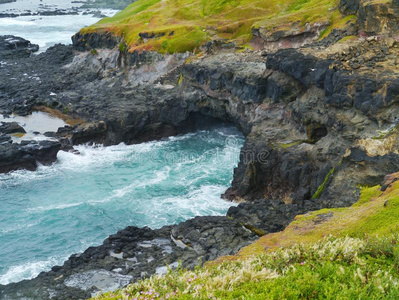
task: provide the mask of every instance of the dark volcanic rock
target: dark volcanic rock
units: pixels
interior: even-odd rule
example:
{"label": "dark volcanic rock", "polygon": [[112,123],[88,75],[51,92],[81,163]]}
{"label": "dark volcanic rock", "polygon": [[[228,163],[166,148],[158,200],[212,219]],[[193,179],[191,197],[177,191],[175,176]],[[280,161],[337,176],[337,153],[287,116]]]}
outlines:
{"label": "dark volcanic rock", "polygon": [[239,204],[237,207],[231,207],[228,211],[227,216],[237,221],[250,230],[260,236],[270,233],[281,231],[293,220],[295,216],[309,210],[309,206],[307,209],[296,204],[286,204],[281,201],[272,201],[265,199],[261,199],[253,202],[247,202]]}
{"label": "dark volcanic rock", "polygon": [[12,143],[12,138],[10,136],[6,135],[1,135],[0,133],[0,144],[11,143]]}
{"label": "dark volcanic rock", "polygon": [[[94,141],[98,143],[104,143],[106,139],[107,131],[106,122],[99,122],[97,123],[87,123],[82,125],[78,127],[72,131],[72,139],[71,137],[72,144],[76,145]],[[59,129],[57,134],[61,134],[65,129]]]}
{"label": "dark volcanic rock", "polygon": [[0,134],[5,134],[22,133],[26,133],[26,132],[23,127],[18,124],[17,122],[0,122]]}
{"label": "dark volcanic rock", "polygon": [[31,53],[35,52],[39,50],[39,46],[30,43],[29,41],[22,38],[9,35],[4,36],[0,36],[0,60],[5,59],[16,59],[20,58],[29,57]]}
{"label": "dark volcanic rock", "polygon": [[360,0],[341,0],[340,3],[339,8],[340,12],[346,15],[352,15],[357,13],[359,9],[360,4]]}
{"label": "dark volcanic rock", "polygon": [[249,243],[249,241],[254,239],[254,234],[251,232],[243,228],[241,224],[226,217],[198,217],[179,224],[172,229],[172,235],[175,240],[179,240],[188,247],[193,249],[201,258],[204,261],[213,260],[222,255],[230,255],[238,252],[240,248]]}
{"label": "dark volcanic rock", "polygon": [[32,170],[30,171],[36,170],[38,163],[47,165],[53,163],[57,158],[57,154],[61,147],[60,142],[50,141],[42,141],[38,142],[28,141],[20,144],[0,143],[0,173],[5,173],[16,170],[21,169]]}
{"label": "dark volcanic rock", "polygon": [[11,3],[12,2],[16,2],[16,0],[0,0],[0,4]]}
{"label": "dark volcanic rock", "polygon": [[34,171],[37,167],[37,163],[34,157],[30,155],[24,151],[22,146],[15,144],[0,144],[0,173],[8,173],[8,172],[20,169],[24,169]]}
{"label": "dark volcanic rock", "polygon": [[154,230],[147,228],[128,227],[107,238],[101,246],[89,248],[80,255],[73,255],[61,266],[54,266],[50,272],[43,272],[35,279],[0,287],[0,298],[12,299],[34,295],[36,299],[55,299],[81,299],[90,297],[91,293],[101,290],[113,289],[126,285],[130,282],[155,274],[166,274],[168,267],[177,268],[179,260],[184,267],[191,268],[199,264],[222,255],[233,254],[253,240],[256,236],[244,228],[237,222],[226,217],[198,217],[176,226],[166,226],[160,229]]}
{"label": "dark volcanic rock", "polygon": [[115,47],[120,43],[122,39],[116,36],[111,33],[105,33],[101,34],[97,33],[91,34],[81,34],[80,32],[75,34],[72,38],[73,45],[76,50],[83,51],[98,48],[104,48],[111,49]]}
{"label": "dark volcanic rock", "polygon": [[121,10],[123,9],[130,4],[136,1],[137,0],[90,0],[88,1],[82,5],[82,8],[108,8],[117,10]]}
{"label": "dark volcanic rock", "polygon": [[46,141],[41,141],[37,143],[31,143],[25,146],[23,150],[27,153],[33,156],[36,160],[38,162],[45,165],[48,165],[56,161],[57,157],[57,154],[61,147],[61,145],[58,141],[54,141],[44,140]]}

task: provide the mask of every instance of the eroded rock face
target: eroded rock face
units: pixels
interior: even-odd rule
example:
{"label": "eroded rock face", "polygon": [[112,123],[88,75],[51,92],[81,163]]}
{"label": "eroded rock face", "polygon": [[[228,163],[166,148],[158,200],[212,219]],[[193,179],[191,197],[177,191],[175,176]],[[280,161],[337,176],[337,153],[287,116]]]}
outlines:
{"label": "eroded rock face", "polygon": [[359,9],[360,4],[360,0],[341,0],[339,5],[339,9],[342,14],[347,15],[353,15],[357,13]]}
{"label": "eroded rock face", "polygon": [[388,2],[380,1],[366,1],[362,0],[360,4],[358,12],[358,23],[360,27],[364,31],[369,34],[383,34],[394,33],[398,31],[399,27],[398,23],[399,3],[396,1],[386,1]]}
{"label": "eroded rock face", "polygon": [[97,48],[106,48],[111,49],[115,47],[121,43],[121,38],[117,37],[111,33],[100,33],[102,34],[95,33],[85,34],[77,33],[72,37],[72,41],[75,48],[81,51],[94,49]]}
{"label": "eroded rock face", "polygon": [[289,29],[276,30],[272,30],[265,28],[260,27],[252,30],[253,38],[250,44],[256,49],[264,49],[268,51],[275,51],[279,49],[286,48],[298,48],[315,41],[319,39],[320,33],[330,25],[328,23],[324,23],[306,24],[306,26],[302,26],[301,24],[297,24],[293,23]]}

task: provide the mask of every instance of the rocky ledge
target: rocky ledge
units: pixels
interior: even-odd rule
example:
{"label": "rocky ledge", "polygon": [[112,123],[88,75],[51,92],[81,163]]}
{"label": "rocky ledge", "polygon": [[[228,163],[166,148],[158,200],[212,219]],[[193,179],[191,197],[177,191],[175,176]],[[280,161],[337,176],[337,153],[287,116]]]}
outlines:
{"label": "rocky ledge", "polygon": [[349,206],[358,200],[360,186],[373,186],[381,183],[386,175],[399,171],[398,133],[399,79],[396,59],[399,52],[395,25],[392,18],[382,30],[370,20],[377,18],[385,21],[394,10],[385,10],[383,2],[353,6],[351,1],[342,1],[341,10],[359,14],[358,22],[345,32],[334,32],[327,41],[303,45],[297,49],[280,49],[276,51],[236,52],[230,47],[211,48],[208,53],[163,55],[152,52],[128,52],[121,39],[110,34],[75,35],[74,47],[57,45],[40,55],[27,58],[8,58],[0,67],[0,113],[26,114],[40,106],[51,108],[85,121],[81,125],[60,130],[57,134],[71,145],[87,142],[97,142],[110,145],[122,142],[138,143],[194,130],[199,119],[210,117],[235,124],[247,136],[231,188],[224,194],[224,198],[244,202],[229,210],[227,217],[204,217],[156,230],[130,227],[108,238],[102,246],[90,248],[80,255],[74,255],[62,266],[56,267],[32,280],[0,287],[0,296],[6,299],[35,297],[60,299],[83,298],[102,289],[112,289],[152,274],[165,272],[167,265],[175,267],[180,260],[184,267],[191,267],[201,262],[235,252],[258,236],[283,229],[298,214],[325,207]]}
{"label": "rocky ledge", "polygon": [[26,40],[22,38],[9,35],[6,36],[0,36],[0,61],[5,59],[16,58],[20,58],[29,57],[33,52],[37,52],[39,49],[39,45],[31,44],[30,41]]}
{"label": "rocky ledge", "polygon": [[42,141],[38,142],[32,141],[23,141],[17,144],[8,142],[2,143],[1,142],[2,137],[0,137],[0,173],[6,173],[14,170],[25,169],[33,171],[37,169],[38,164],[48,165],[56,161],[57,157],[57,154],[61,147],[60,143],[56,141]]}

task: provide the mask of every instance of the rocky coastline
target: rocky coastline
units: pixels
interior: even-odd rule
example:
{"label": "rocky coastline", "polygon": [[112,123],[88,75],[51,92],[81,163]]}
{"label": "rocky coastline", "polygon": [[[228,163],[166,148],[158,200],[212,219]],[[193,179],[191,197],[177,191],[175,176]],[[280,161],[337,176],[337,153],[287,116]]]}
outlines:
{"label": "rocky coastline", "polygon": [[[84,299],[103,289],[114,289],[156,273],[161,274],[179,265],[189,268],[220,256],[233,254],[259,236],[284,229],[297,215],[321,208],[350,206],[358,200],[360,186],[373,186],[381,183],[387,174],[397,172],[399,168],[398,144],[399,76],[396,65],[399,43],[395,37],[396,23],[389,22],[383,29],[370,20],[377,18],[382,22],[389,17],[379,3],[376,7],[363,6],[357,1],[341,1],[340,11],[359,14],[358,23],[347,32],[334,32],[331,39],[270,52],[265,39],[265,50],[236,52],[234,48],[210,43],[203,50],[203,56],[187,53],[170,55],[153,52],[128,52],[122,39],[109,33],[75,34],[72,46],[57,45],[36,56],[20,57],[18,48],[12,53],[3,46],[5,39],[0,39],[0,100],[0,113],[25,115],[40,107],[49,108],[71,118],[82,120],[79,124],[59,129],[51,145],[15,144],[0,135],[0,173],[21,168],[34,169],[34,163],[51,163],[60,149],[71,151],[74,145],[90,142],[112,145],[122,142],[130,144],[159,139],[194,130],[197,120],[206,116],[234,124],[243,132],[246,138],[232,184],[223,196],[227,200],[244,202],[229,210],[225,217],[198,217],[180,224],[156,229],[129,227],[107,238],[101,246],[88,248],[84,253],[73,255],[61,266],[57,266],[33,279],[0,287],[0,299]],[[13,163],[4,164],[11,156]],[[355,39],[346,39],[355,32]]]}
{"label": "rocky coastline", "polygon": [[[100,11],[103,9],[121,10],[134,1],[129,0],[113,1],[101,1],[97,0],[95,1],[72,1],[72,3],[77,5],[70,8],[60,8],[55,5],[39,4],[38,8],[35,12],[29,9],[22,10],[14,9],[9,9],[0,11],[0,18],[13,18],[31,16],[55,16],[76,15],[80,14],[87,15],[92,15],[93,17],[102,18],[107,17]],[[13,2],[17,2],[17,0],[0,0],[0,5]]]}

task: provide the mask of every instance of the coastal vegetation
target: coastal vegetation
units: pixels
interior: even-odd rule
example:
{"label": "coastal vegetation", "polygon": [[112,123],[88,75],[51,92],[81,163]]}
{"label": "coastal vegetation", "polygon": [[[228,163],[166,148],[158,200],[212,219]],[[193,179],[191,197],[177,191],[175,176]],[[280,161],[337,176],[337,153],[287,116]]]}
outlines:
{"label": "coastal vegetation", "polygon": [[81,30],[82,34],[97,31],[107,31],[123,37],[125,41],[129,46],[130,51],[139,50],[156,50],[162,53],[193,51],[211,40],[221,40],[234,42],[238,45],[247,45],[253,39],[253,30],[262,28],[268,31],[278,32],[289,30],[295,25],[299,28],[320,24],[323,29],[319,36],[324,37],[333,29],[342,27],[354,20],[354,16],[344,16],[338,11],[339,0],[290,0],[286,1],[278,0],[265,1],[255,0],[164,0],[141,0],[132,4],[119,13],[112,17],[103,19],[96,24]]}
{"label": "coastal vegetation", "polygon": [[399,223],[399,182],[395,182],[383,193],[379,186],[363,188],[358,202],[349,208],[324,209],[299,216],[284,231],[264,236],[253,244],[243,249],[235,256],[222,257],[218,260],[192,270],[179,269],[170,272],[165,276],[155,276],[135,283],[124,289],[97,296],[92,299],[262,299],[397,299],[399,295],[399,237],[397,230]]}

